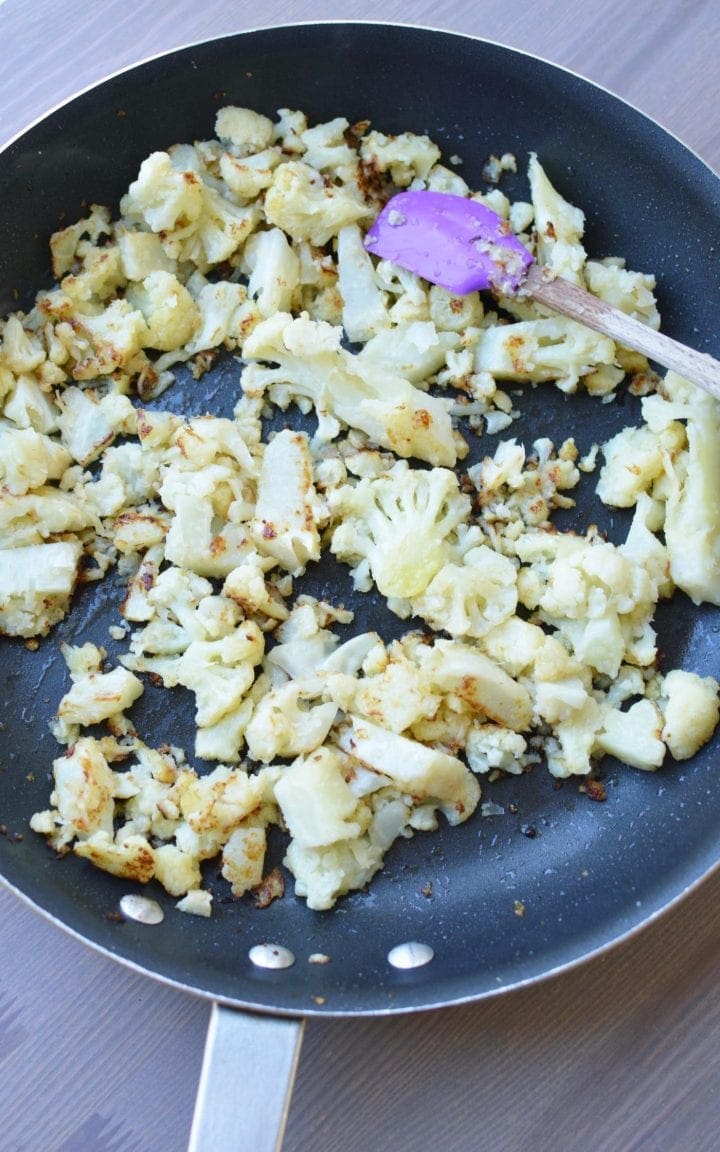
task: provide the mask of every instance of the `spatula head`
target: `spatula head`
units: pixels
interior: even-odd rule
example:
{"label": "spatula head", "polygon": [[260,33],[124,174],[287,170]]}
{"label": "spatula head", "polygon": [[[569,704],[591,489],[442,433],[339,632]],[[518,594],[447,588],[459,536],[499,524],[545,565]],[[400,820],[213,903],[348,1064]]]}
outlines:
{"label": "spatula head", "polygon": [[399,193],[387,203],[366,235],[365,244],[367,250],[404,268],[460,296],[475,290],[491,288],[508,295],[520,288],[533,257],[512,232],[507,222],[490,209],[475,201],[455,195],[426,190]]}

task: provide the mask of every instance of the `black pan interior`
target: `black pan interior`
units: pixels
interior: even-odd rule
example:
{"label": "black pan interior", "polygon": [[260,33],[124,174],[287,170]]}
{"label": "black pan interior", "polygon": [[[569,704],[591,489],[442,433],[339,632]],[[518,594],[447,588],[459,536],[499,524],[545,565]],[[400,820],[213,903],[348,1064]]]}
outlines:
{"label": "black pan interior", "polygon": [[[571,781],[558,789],[544,770],[486,788],[485,797],[505,807],[504,816],[476,817],[462,828],[419,837],[394,849],[370,891],[345,898],[332,913],[312,913],[290,894],[261,913],[244,901],[223,901],[228,889],[208,873],[218,901],[210,921],[180,915],[158,890],[152,893],[168,907],[163,925],[151,928],[113,919],[119,897],[133,887],[69,857],[60,862],[26,824],[31,813],[47,804],[49,764],[58,751],[46,724],[67,682],[57,642],[93,639],[116,651],[106,629],[116,618],[117,589],[111,577],[101,591],[84,591],[73,613],[36,652],[2,640],[0,760],[0,868],[8,881],[43,909],[91,942],[155,974],[225,1000],[266,1010],[338,1014],[404,1010],[488,995],[575,961],[645,922],[716,863],[720,794],[715,743],[691,763],[648,774],[605,763],[606,803],[591,803]],[[395,26],[331,24],[280,28],[243,34],[172,53],[117,76],[61,108],[16,141],[0,158],[0,311],[30,303],[37,288],[50,283],[46,241],[61,219],[76,220],[85,202],[116,203],[151,150],[212,134],[215,111],[225,102],[273,113],[282,106],[302,109],[315,121],[338,115],[370,120],[384,132],[429,132],[450,155],[461,154],[465,179],[480,186],[482,165],[490,153],[515,152],[522,173],[502,185],[512,195],[525,195],[524,160],[534,149],[557,186],[588,214],[587,249],[594,256],[624,254],[632,267],[656,272],[665,331],[714,354],[719,354],[718,178],[662,129],[608,93],[562,70],[499,46],[445,33]],[[632,397],[608,406],[546,389],[529,395],[512,433],[528,444],[538,435],[574,436],[583,451],[636,416]],[[658,615],[664,664],[720,675],[717,642],[720,612],[678,598]],[[184,379],[161,402],[184,410],[230,412],[238,392],[239,366],[228,358],[198,384]],[[188,697],[166,696],[149,685],[136,721],[145,737],[193,746]],[[396,634],[399,625],[370,597],[353,596],[346,573],[323,563],[300,586],[355,607],[358,625]],[[407,939],[430,943],[436,960],[416,972],[396,973],[386,962],[387,949]],[[262,940],[286,944],[298,959],[284,972],[258,972],[247,960],[248,947]],[[588,482],[568,523],[581,528],[598,518],[620,537],[627,522],[600,512]],[[309,964],[306,957],[320,951],[332,959],[324,966]],[[492,450],[491,440],[474,443],[473,458]]]}

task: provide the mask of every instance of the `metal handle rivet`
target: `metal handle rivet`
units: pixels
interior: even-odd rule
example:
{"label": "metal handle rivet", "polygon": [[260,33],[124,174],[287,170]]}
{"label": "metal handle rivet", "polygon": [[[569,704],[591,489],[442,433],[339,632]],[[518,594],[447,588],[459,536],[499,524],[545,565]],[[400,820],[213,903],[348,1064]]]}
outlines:
{"label": "metal handle rivet", "polygon": [[421,967],[433,960],[434,954],[433,948],[426,944],[414,941],[402,943],[392,948],[389,952],[387,958],[390,965],[398,969],[411,969]]}
{"label": "metal handle rivet", "polygon": [[122,915],[127,919],[148,925],[155,925],[161,923],[164,918],[164,912],[158,902],[145,896],[134,894],[126,894],[119,900],[119,907]]}
{"label": "metal handle rivet", "polygon": [[295,956],[290,950],[280,945],[265,943],[253,946],[248,953],[251,963],[258,967],[266,969],[285,969],[293,965],[295,961]]}

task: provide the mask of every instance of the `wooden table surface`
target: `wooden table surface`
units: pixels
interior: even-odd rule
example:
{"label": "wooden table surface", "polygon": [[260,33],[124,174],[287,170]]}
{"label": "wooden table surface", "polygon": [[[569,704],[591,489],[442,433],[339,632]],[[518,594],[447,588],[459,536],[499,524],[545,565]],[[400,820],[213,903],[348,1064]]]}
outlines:
{"label": "wooden table surface", "polygon": [[[720,1146],[720,876],[715,875],[658,921],[622,945],[567,975],[476,1006],[395,1019],[310,1022],[286,1135],[285,1152],[599,1152],[715,1152]],[[474,33],[540,55],[597,81],[652,115],[720,170],[718,68],[720,29],[717,0],[609,0],[598,6],[579,0],[453,0],[441,9],[425,0],[358,0],[335,6],[311,0],[301,7],[279,0],[252,5],[245,0],[183,0],[173,5],[137,0],[7,0],[0,4],[0,143],[77,89],[144,56],[213,35],[297,19],[359,18],[411,22]],[[179,1152],[187,1143],[209,1005],[123,969],[51,927],[5,890],[0,893],[0,1150],[13,1152]]]}

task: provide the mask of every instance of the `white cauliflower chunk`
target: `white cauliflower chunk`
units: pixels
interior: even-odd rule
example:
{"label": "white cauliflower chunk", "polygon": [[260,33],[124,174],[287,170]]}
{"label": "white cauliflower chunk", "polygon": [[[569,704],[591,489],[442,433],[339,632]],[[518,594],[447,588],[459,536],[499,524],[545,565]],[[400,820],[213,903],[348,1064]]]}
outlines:
{"label": "white cauliflower chunk", "polygon": [[177,902],[176,907],[179,911],[187,914],[199,916],[207,918],[211,916],[213,895],[209,891],[200,889],[189,891],[182,899]]}
{"label": "white cauliflower chunk", "polygon": [[613,709],[606,712],[603,718],[601,730],[597,738],[597,746],[603,752],[611,755],[620,761],[642,770],[653,771],[662,765],[665,754],[665,745],[661,738],[663,727],[663,717],[657,705],[649,700],[645,699],[634,703],[626,713]]}
{"label": "white cauliflower chunk", "polygon": [[87,390],[70,387],[64,390],[60,399],[62,413],[58,422],[63,442],[73,459],[84,466],[96,459],[114,440],[118,434],[134,431],[135,410],[128,397],[111,392],[99,398]]}
{"label": "white cauliflower chunk", "polygon": [[287,758],[314,751],[324,742],[336,717],[338,709],[335,703],[309,704],[319,691],[317,686],[305,687],[302,681],[295,681],[272,689],[265,694],[256,706],[244,733],[249,753],[254,759],[269,763],[278,757]]}
{"label": "white cauliflower chunk", "polygon": [[54,829],[49,836],[50,842],[56,850],[63,851],[74,838],[85,840],[99,831],[112,838],[113,828],[115,778],[96,740],[84,736],[77,741],[69,754],[53,761],[54,790],[50,798],[54,811],[37,814],[31,818],[31,827],[47,834],[49,826]]}
{"label": "white cauliflower chunk", "polygon": [[343,326],[349,340],[362,343],[391,324],[387,309],[387,294],[381,289],[376,277],[373,263],[363,244],[363,234],[358,225],[349,225],[339,231],[337,245],[339,278],[338,285],[343,302]]}
{"label": "white cauliflower chunk", "polygon": [[475,722],[469,729],[465,749],[470,768],[477,773],[487,773],[493,770],[499,770],[515,775],[522,774],[527,746],[525,740],[520,734],[496,724]]}
{"label": "white cauliflower chunk", "polygon": [[239,207],[204,182],[193,168],[176,169],[169,153],[155,152],[143,162],[137,178],[121,201],[121,211],[126,218],[145,225],[160,236],[164,250],[173,259],[192,260],[203,270],[230,258],[244,243],[256,226],[259,216],[256,207]]}
{"label": "white cauliflower chunk", "polygon": [[320,556],[320,541],[318,526],[325,518],[320,500],[313,483],[311,458],[306,434],[288,430],[280,432],[270,441],[265,450],[258,486],[255,514],[252,523],[252,534],[258,550],[276,561],[295,576],[301,574],[310,560],[317,561]]}
{"label": "white cauliflower chunk", "polygon": [[262,882],[266,847],[266,832],[262,826],[251,825],[236,828],[223,847],[222,856],[222,875],[230,884],[233,895],[238,898]]}
{"label": "white cauliflower chunk", "polygon": [[270,119],[248,108],[229,105],[219,110],[215,122],[215,133],[221,141],[233,145],[239,155],[250,155],[262,151],[273,141],[274,127]]}
{"label": "white cauliflower chunk", "polygon": [[446,631],[454,636],[479,638],[513,615],[518,601],[516,582],[517,574],[514,564],[506,557],[483,544],[465,553],[462,564],[446,563],[432,579],[422,594],[411,598],[412,611],[423,618],[433,629]]}
{"label": "white cauliflower chunk", "polygon": [[272,182],[265,195],[264,207],[268,222],[283,230],[295,241],[309,240],[313,245],[322,246],[345,227],[356,222],[369,219],[372,213],[370,208],[350,191],[332,184],[327,184],[320,174],[302,161],[290,160],[277,168],[273,174]]}
{"label": "white cauliflower chunk", "polygon": [[720,455],[718,451],[720,432],[720,408],[714,399],[672,373],[667,374],[664,385],[679,391],[683,386],[689,397],[683,409],[687,419],[687,451],[679,454],[675,462],[666,457],[668,491],[664,529],[673,582],[697,603],[707,602],[720,605]]}
{"label": "white cauliflower chunk", "polygon": [[119,666],[107,673],[92,671],[88,674],[77,679],[70,689],[61,700],[57,712],[58,716],[64,724],[87,726],[100,723],[125,711],[143,692],[142,682],[128,670]]}
{"label": "white cauliflower chunk", "polygon": [[713,677],[701,677],[696,674],[682,670],[672,670],[663,678],[660,701],[664,722],[661,736],[675,760],[689,759],[710,739],[717,725],[720,714],[718,698],[719,685]]}
{"label": "white cauliflower chunk", "polygon": [[382,174],[389,171],[394,184],[401,187],[409,185],[414,179],[426,180],[431,170],[440,158],[440,149],[426,136],[406,132],[398,135],[390,136],[377,131],[371,131],[364,136],[361,145],[361,158]]}
{"label": "white cauliflower chunk", "polygon": [[584,269],[587,286],[591,292],[611,305],[656,330],[660,328],[660,319],[654,294],[656,283],[654,276],[627,270],[618,260],[608,260],[602,262],[588,261]]}
{"label": "white cauliflower chunk", "polygon": [[76,541],[61,541],[0,550],[0,632],[5,635],[27,637],[46,634],[66,613],[76,582],[83,547]]}
{"label": "white cauliflower chunk", "polygon": [[146,884],[155,875],[155,851],[142,835],[130,835],[125,838],[114,841],[108,831],[99,831],[75,844],[73,850],[75,855],[88,860],[97,867],[116,876]]}
{"label": "white cauliflower chunk", "polygon": [[612,339],[597,334],[575,321],[558,317],[530,320],[483,329],[475,349],[475,369],[477,373],[486,372],[496,379],[538,383],[552,381],[564,392],[574,392],[580,379],[602,365],[613,365],[615,358],[615,347]]}
{"label": "white cauliflower chunk", "polygon": [[418,799],[426,799],[439,802],[450,823],[457,824],[469,818],[479,801],[480,790],[476,780],[459,759],[377,726],[363,718],[349,715],[351,726],[341,732],[338,743],[343,750],[372,771],[388,777],[399,790]]}
{"label": "white cauliflower chunk", "polygon": [[[244,342],[243,355],[244,359],[267,361],[277,366],[272,368],[251,364],[244,371],[242,381],[244,391],[251,396],[260,395],[269,390],[286,406],[293,397],[304,397],[310,400],[321,418],[332,417],[364,432],[380,445],[403,457],[415,456],[432,464],[450,466],[455,463],[457,451],[446,403],[438,398],[425,395],[403,378],[386,373],[340,347],[342,330],[323,322],[313,322],[304,314],[295,320],[289,314],[279,314],[258,325]],[[337,434],[336,424],[329,438]]]}
{"label": "white cauliflower chunk", "polygon": [[426,653],[420,652],[422,664],[432,685],[445,692],[453,692],[474,711],[480,713],[493,722],[517,732],[528,730],[532,719],[532,703],[526,688],[515,680],[496,663],[473,646],[456,641],[438,640]]}
{"label": "white cauliflower chunk", "polygon": [[200,313],[188,290],[179,282],[173,273],[163,270],[154,270],[143,279],[141,285],[135,285],[128,288],[127,297],[137,310],[142,313],[147,327],[147,334],[144,339],[144,346],[163,351],[171,351],[187,343],[200,324]]}
{"label": "white cauliflower chunk", "polygon": [[321,748],[308,757],[298,759],[283,771],[275,786],[275,795],[289,830],[294,840],[303,847],[322,847],[341,840],[355,839],[365,830],[367,818],[343,775],[350,769],[346,757],[331,748]]}
{"label": "white cauliflower chunk", "polygon": [[447,356],[458,344],[456,333],[437,330],[433,322],[417,320],[404,324],[398,324],[379,332],[366,342],[358,355],[361,363],[372,364],[399,375],[418,386],[427,387],[428,378],[434,376],[445,364]]}
{"label": "white cauliflower chunk", "polygon": [[256,665],[262,660],[264,649],[263,635],[257,625],[250,621],[246,621],[232,633],[218,640],[207,641],[193,640],[184,651],[177,665],[177,682],[194,691],[196,699],[196,722],[199,728],[210,727],[239,706],[253,683]]}
{"label": "white cauliflower chunk", "polygon": [[300,270],[299,259],[282,231],[276,227],[253,235],[246,244],[244,256],[249,272],[248,293],[251,299],[256,300],[260,315],[264,318],[272,317],[276,312],[290,311],[300,282]]}
{"label": "white cauliflower chunk", "polygon": [[363,479],[355,487],[345,486],[332,493],[330,499],[331,514],[341,522],[333,533],[331,549],[341,559],[362,567],[359,575],[368,570],[381,593],[388,597],[411,598],[422,594],[432,579],[452,557],[451,533],[470,516],[469,498],[460,492],[456,476],[449,470],[436,468],[431,471],[411,470],[405,462],[398,462],[387,472],[373,479]]}
{"label": "white cauliflower chunk", "polygon": [[566,201],[552,185],[534,153],[532,153],[528,167],[528,175],[538,239],[537,244],[538,260],[556,273],[578,284],[582,282],[582,272],[585,261],[585,252],[581,242],[585,220],[583,212]]}
{"label": "white cauliflower chunk", "polygon": [[45,484],[49,480],[59,480],[73,459],[65,447],[50,437],[29,428],[20,429],[0,424],[0,480],[4,489],[12,495],[22,495]]}
{"label": "white cauliflower chunk", "polygon": [[604,444],[602,450],[606,461],[600,473],[597,489],[598,496],[606,505],[616,507],[630,507],[636,504],[640,493],[649,491],[657,479],[663,475],[666,458],[674,459],[685,444],[685,436],[682,426],[677,422],[673,422],[658,434],[646,426],[625,428]]}

